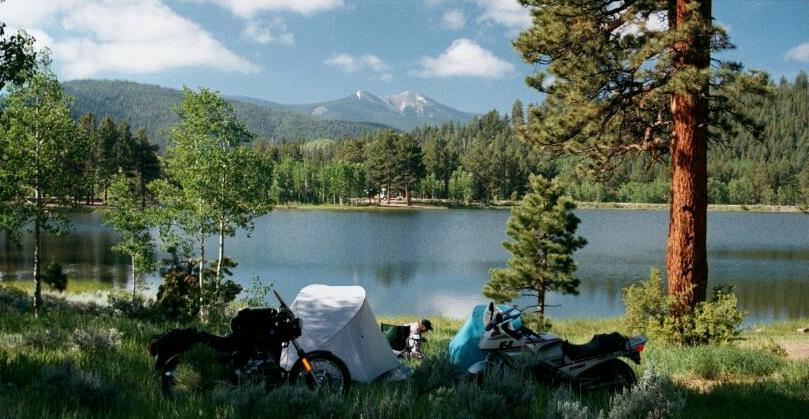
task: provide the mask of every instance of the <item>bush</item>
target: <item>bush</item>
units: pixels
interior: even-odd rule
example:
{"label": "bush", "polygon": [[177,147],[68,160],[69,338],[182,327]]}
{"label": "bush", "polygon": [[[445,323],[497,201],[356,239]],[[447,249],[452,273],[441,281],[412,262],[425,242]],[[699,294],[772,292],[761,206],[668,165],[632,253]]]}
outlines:
{"label": "bush", "polygon": [[85,372],[77,369],[68,361],[55,368],[46,368],[43,372],[41,381],[36,385],[39,394],[48,395],[45,399],[53,403],[58,403],[57,407],[58,411],[65,407],[71,407],[101,411],[109,409],[114,401],[117,392],[114,387],[104,382],[98,374]]}
{"label": "bush", "polygon": [[120,315],[134,319],[144,319],[152,317],[154,313],[153,307],[142,295],[137,295],[133,298],[128,296],[113,294],[108,294],[108,305],[115,315]]}
{"label": "bush", "polygon": [[642,333],[670,343],[692,345],[716,343],[720,344],[730,342],[739,337],[743,314],[737,307],[737,300],[730,287],[724,288],[715,288],[712,299],[697,304],[693,312],[679,315],[673,315],[679,306],[673,297],[664,294],[660,272],[656,269],[652,269],[648,281],[633,285],[623,290],[623,298],[626,308],[626,325],[634,332]]}
{"label": "bush", "polygon": [[411,377],[411,385],[417,396],[419,396],[431,390],[441,387],[447,387],[453,384],[458,373],[458,369],[451,361],[447,352],[443,352],[437,355],[430,355],[422,359],[421,363],[415,368]]}
{"label": "bush", "polygon": [[667,377],[657,374],[651,364],[646,369],[638,382],[632,387],[614,395],[609,401],[609,411],[601,410],[597,415],[577,399],[573,393],[565,389],[557,390],[547,407],[546,414],[548,418],[573,419],[659,419],[679,417],[685,406],[685,392],[677,389]]}
{"label": "bush", "polygon": [[654,367],[650,364],[646,369],[637,384],[630,389],[626,389],[612,398],[610,405],[610,413],[605,416],[609,419],[630,419],[634,418],[641,419],[658,419],[678,417],[685,407],[685,392],[677,389],[667,377],[655,373]]}
{"label": "bush", "polygon": [[30,299],[24,291],[16,288],[3,285],[0,280],[0,314],[7,313],[11,314],[29,311],[31,310]]}
{"label": "bush", "polygon": [[57,262],[54,261],[47,265],[45,270],[42,274],[42,281],[47,284],[53,289],[62,292],[67,288],[68,278],[64,272],[62,266]]}
{"label": "bush", "polygon": [[43,330],[36,330],[26,333],[25,340],[26,345],[38,349],[46,351],[51,351],[64,346],[66,343],[66,338],[59,330],[49,329]]}
{"label": "bush", "polygon": [[595,417],[588,407],[584,405],[578,400],[576,400],[572,392],[568,389],[564,388],[559,388],[554,394],[546,409],[546,416],[550,419],[590,419]]}
{"label": "bush", "polygon": [[[203,277],[207,279],[201,291],[199,284],[199,264],[188,262],[180,263],[174,262],[162,271],[163,283],[159,286],[156,298],[156,305],[166,317],[175,319],[188,320],[192,319],[201,313],[203,318],[208,319],[210,315],[215,320],[222,320],[227,314],[227,307],[238,295],[242,291],[242,287],[231,280],[219,281],[209,280],[215,277],[215,271],[216,261],[211,261],[203,272]],[[235,267],[237,263],[226,257],[223,261],[223,275],[232,275],[231,268]],[[200,291],[206,306],[200,307]]]}
{"label": "bush", "polygon": [[83,352],[101,352],[109,350],[121,344],[122,333],[114,328],[105,329],[89,327],[91,328],[78,329],[74,330],[72,338],[73,347],[77,350]]}

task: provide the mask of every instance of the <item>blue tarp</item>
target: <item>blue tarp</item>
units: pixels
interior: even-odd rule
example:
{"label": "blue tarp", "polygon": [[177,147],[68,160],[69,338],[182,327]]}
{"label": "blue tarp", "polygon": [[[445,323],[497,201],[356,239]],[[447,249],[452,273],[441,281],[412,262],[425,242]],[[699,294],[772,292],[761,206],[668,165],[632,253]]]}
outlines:
{"label": "blue tarp", "polygon": [[[483,334],[485,325],[483,319],[488,304],[476,305],[471,315],[449,343],[449,355],[452,362],[458,367],[461,372],[466,372],[469,367],[475,363],[484,359],[487,355],[478,346],[480,338]],[[520,319],[516,319],[510,323],[516,329],[520,328],[522,324]],[[496,306],[500,311],[504,312],[508,311],[512,307],[505,305]]]}

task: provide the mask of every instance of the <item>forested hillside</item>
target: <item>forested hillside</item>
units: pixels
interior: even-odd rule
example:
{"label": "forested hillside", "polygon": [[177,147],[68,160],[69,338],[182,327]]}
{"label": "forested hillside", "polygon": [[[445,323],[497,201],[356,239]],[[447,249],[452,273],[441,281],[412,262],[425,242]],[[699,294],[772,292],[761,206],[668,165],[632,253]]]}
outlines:
{"label": "forested hillside", "polygon": [[[630,160],[614,169],[606,179],[595,179],[579,172],[574,157],[545,155],[517,138],[514,127],[523,123],[523,105],[516,101],[511,116],[490,112],[464,125],[450,123],[437,127],[419,128],[391,139],[384,133],[339,141],[277,146],[262,144],[257,145],[271,153],[277,164],[275,174],[276,190],[278,201],[337,202],[348,196],[364,196],[369,185],[379,189],[381,179],[388,183],[393,194],[405,193],[397,173],[414,169],[400,163],[408,137],[414,139],[419,146],[423,168],[415,168],[420,175],[411,191],[417,196],[425,198],[447,198],[459,201],[489,201],[517,199],[525,192],[529,172],[560,178],[576,199],[585,201],[665,203],[669,201],[669,163],[664,159],[654,164],[642,158]],[[774,95],[766,100],[766,105],[752,112],[755,119],[766,127],[760,141],[745,131],[713,144],[709,155],[710,203],[734,204],[809,205],[809,84],[806,73],[800,73],[794,82],[783,80],[773,87]],[[387,180],[377,172],[386,170],[394,172]]]}
{"label": "forested hillside", "polygon": [[[165,130],[176,121],[176,115],[170,110],[181,100],[181,91],[157,86],[124,81],[88,80],[79,80],[62,83],[66,93],[75,98],[71,111],[75,120],[87,113],[93,113],[100,118],[106,115],[116,120],[126,120],[132,126],[145,128],[150,138],[162,148],[166,142]],[[336,138],[346,136],[357,136],[387,127],[377,124],[315,119],[295,113],[276,110],[259,104],[234,101],[232,102],[238,116],[245,120],[247,126],[261,138],[271,141],[291,141],[320,138]]]}
{"label": "forested hillside", "polygon": [[[438,127],[422,127],[403,133],[375,129],[381,127],[338,121],[312,120],[302,116],[272,111],[255,104],[234,101],[236,112],[260,136],[254,147],[269,153],[274,160],[273,191],[277,202],[338,203],[352,197],[366,197],[369,191],[380,192],[383,188],[395,196],[487,202],[518,199],[524,194],[530,172],[560,178],[575,198],[582,201],[663,203],[669,200],[669,164],[665,159],[655,164],[639,157],[614,168],[606,180],[589,177],[579,171],[574,157],[545,154],[518,139],[515,127],[524,123],[524,105],[517,101],[509,116],[492,111],[465,124],[447,123]],[[744,130],[712,145],[709,155],[709,199],[716,204],[809,205],[809,82],[805,73],[800,73],[794,81],[783,80],[772,86],[774,93],[761,108],[751,110],[753,118],[766,128],[760,141]],[[180,98],[180,93],[170,89],[124,82],[69,82],[65,88],[78,98],[73,110],[94,112],[99,120],[106,114],[135,128],[146,127],[150,141],[165,144],[160,131],[173,123],[175,115],[168,111]],[[280,141],[314,139],[318,141]]]}

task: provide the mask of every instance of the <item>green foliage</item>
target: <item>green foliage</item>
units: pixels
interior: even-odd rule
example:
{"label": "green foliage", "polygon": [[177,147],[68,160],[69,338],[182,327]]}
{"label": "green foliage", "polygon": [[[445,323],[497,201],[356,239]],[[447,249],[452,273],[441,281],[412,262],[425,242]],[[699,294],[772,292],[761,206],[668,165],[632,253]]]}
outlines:
{"label": "green foliage", "polygon": [[715,288],[713,297],[709,300],[698,304],[693,311],[677,316],[673,314],[681,310],[680,304],[673,297],[664,294],[660,272],[656,269],[652,269],[648,280],[623,289],[623,298],[626,309],[625,317],[628,328],[634,332],[643,333],[665,342],[688,345],[715,344],[729,343],[736,339],[740,332],[739,328],[743,319],[743,313],[738,310],[736,298],[731,288]]}
{"label": "green foliage", "polygon": [[104,212],[104,222],[114,228],[121,236],[121,240],[113,246],[112,250],[124,253],[130,256],[132,265],[133,283],[132,297],[134,300],[137,288],[142,288],[144,275],[155,270],[156,266],[154,259],[154,253],[155,247],[151,233],[151,228],[154,223],[154,215],[140,206],[140,201],[135,193],[135,187],[124,176],[118,176],[113,179],[110,190],[113,195],[109,202],[110,208]]}
{"label": "green foliage", "polygon": [[452,173],[449,183],[448,189],[449,193],[449,198],[458,202],[462,202],[467,205],[470,204],[473,198],[473,177],[471,173],[467,172],[461,167]]}
{"label": "green foliage", "polygon": [[178,318],[187,320],[194,317],[199,313],[200,307],[200,290],[196,275],[195,276],[190,263],[186,266],[180,265],[171,266],[162,273],[163,279],[156,296],[156,305],[163,314],[169,318]]}
{"label": "green foliage", "polygon": [[49,263],[42,275],[42,281],[53,289],[62,292],[67,288],[68,278],[64,272],[62,266],[57,262],[54,261]]}
{"label": "green foliage", "polygon": [[36,54],[34,50],[34,38],[23,31],[19,31],[15,34],[10,36],[6,36],[5,31],[5,23],[0,22],[0,90],[3,90],[7,83],[21,85],[34,69],[36,65]]}
{"label": "green foliage", "polygon": [[49,58],[43,55],[34,72],[25,83],[11,88],[0,118],[0,186],[0,227],[7,231],[17,232],[29,223],[33,224],[34,239],[33,266],[35,284],[33,309],[37,312],[41,302],[41,232],[49,232],[59,234],[65,231],[69,223],[60,211],[50,211],[51,206],[69,206],[76,184],[83,180],[71,178],[73,160],[81,160],[82,150],[78,142],[73,141],[76,133],[74,124],[69,115],[69,101],[49,68]]}
{"label": "green foliage", "polygon": [[513,208],[507,224],[507,233],[511,240],[502,245],[513,255],[507,262],[507,268],[491,269],[491,277],[483,289],[483,294],[500,302],[506,302],[518,296],[522,292],[528,292],[536,296],[538,305],[537,313],[541,319],[544,315],[546,293],[553,291],[565,294],[576,294],[579,281],[574,275],[576,265],[572,256],[573,252],[586,244],[586,240],[574,234],[580,221],[573,211],[575,205],[557,182],[550,181],[541,176],[531,176],[532,192],[527,194],[519,204]]}
{"label": "green foliage", "polygon": [[242,302],[248,307],[263,307],[267,305],[267,297],[271,292],[274,285],[273,283],[266,284],[261,281],[260,277],[254,276],[251,280],[251,286],[244,291],[244,295]]}
{"label": "green foliage", "polygon": [[[195,240],[200,256],[198,260],[196,294],[199,299],[196,309],[201,310],[207,305],[217,305],[233,300],[234,284],[221,282],[227,268],[224,250],[226,236],[233,236],[237,229],[253,230],[253,219],[272,210],[272,165],[269,158],[243,146],[254,136],[235,115],[232,106],[215,92],[205,89],[196,92],[185,88],[183,100],[176,109],[179,119],[172,129],[172,143],[167,152],[167,177],[149,184],[160,204],[156,214],[163,242],[190,251],[190,246],[182,243],[190,237]],[[189,291],[187,269],[171,269],[166,277],[171,283],[166,289],[169,297],[174,293],[167,290]],[[217,264],[212,272],[203,267],[205,260],[205,241],[212,233],[219,237]],[[182,297],[170,297],[166,300],[171,312],[178,315],[189,307]],[[206,293],[211,285],[214,292]]]}
{"label": "green foliage", "polygon": [[[156,309],[166,318],[190,321],[202,312],[207,315],[207,320],[221,320],[228,315],[228,306],[239,294],[242,290],[242,286],[229,279],[217,283],[209,281],[200,289],[198,280],[200,264],[195,261],[190,261],[176,263],[172,262],[162,270],[163,281],[158,288],[155,304]],[[223,275],[232,275],[231,269],[237,264],[228,258],[223,261]],[[211,262],[205,269],[203,277],[213,277],[219,263]],[[200,301],[205,301],[204,307]]]}

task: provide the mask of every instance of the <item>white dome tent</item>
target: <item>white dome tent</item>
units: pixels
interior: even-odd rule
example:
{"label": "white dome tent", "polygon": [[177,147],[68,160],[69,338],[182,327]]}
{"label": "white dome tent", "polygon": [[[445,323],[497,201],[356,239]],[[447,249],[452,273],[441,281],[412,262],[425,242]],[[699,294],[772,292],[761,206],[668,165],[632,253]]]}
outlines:
{"label": "white dome tent", "polygon": [[[396,368],[399,364],[381,330],[367,301],[364,288],[357,286],[308,285],[300,291],[290,306],[293,313],[303,321],[303,334],[297,341],[304,351],[328,350],[344,361],[350,372],[352,380],[365,383],[369,383],[381,375]],[[290,347],[282,353],[281,364],[286,368],[290,368],[297,358],[294,348]]]}

